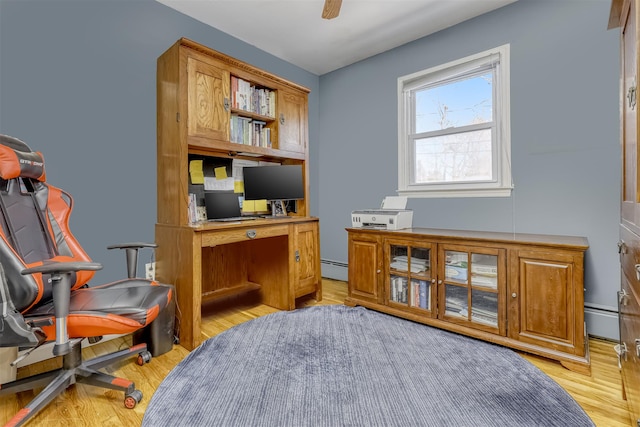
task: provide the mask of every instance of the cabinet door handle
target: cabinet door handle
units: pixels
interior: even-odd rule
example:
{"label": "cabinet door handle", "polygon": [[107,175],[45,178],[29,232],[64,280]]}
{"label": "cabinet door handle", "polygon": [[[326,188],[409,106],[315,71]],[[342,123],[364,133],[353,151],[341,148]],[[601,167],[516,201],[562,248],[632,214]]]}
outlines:
{"label": "cabinet door handle", "polygon": [[634,78],[634,80],[633,85],[628,89],[627,94],[628,104],[630,109],[633,110],[635,109],[637,94],[636,83]]}
{"label": "cabinet door handle", "polygon": [[246,232],[246,236],[250,239],[254,239],[257,235],[257,234],[256,230],[247,230]]}
{"label": "cabinet door handle", "polygon": [[224,106],[224,110],[228,112],[230,108],[230,103],[229,98],[224,98],[223,104]]}
{"label": "cabinet door handle", "polygon": [[516,298],[517,296],[517,294],[518,293],[514,292],[511,294],[512,298]]}
{"label": "cabinet door handle", "polygon": [[615,346],[615,349],[617,353],[618,359],[618,366],[621,367],[621,362],[624,361],[622,360],[627,361],[627,355],[628,349],[626,343],[627,342],[621,342],[619,346]]}
{"label": "cabinet door handle", "polygon": [[618,301],[620,306],[626,306],[628,303],[628,295],[626,291],[627,290],[622,289],[622,290],[617,292],[618,296]]}
{"label": "cabinet door handle", "polygon": [[279,121],[281,125],[284,125],[285,123],[285,117],[283,113],[281,113],[279,117]]}
{"label": "cabinet door handle", "polygon": [[635,264],[636,276],[637,280],[639,280],[640,282],[640,264]]}
{"label": "cabinet door handle", "polygon": [[634,341],[636,348],[636,356],[639,357],[640,357],[640,339],[636,338]]}
{"label": "cabinet door handle", "polygon": [[617,244],[618,248],[618,253],[621,254],[626,254],[627,252],[627,248],[626,244],[623,240],[619,240]]}
{"label": "cabinet door handle", "polygon": [[381,271],[382,270],[378,269],[376,271],[377,274],[381,273]]}

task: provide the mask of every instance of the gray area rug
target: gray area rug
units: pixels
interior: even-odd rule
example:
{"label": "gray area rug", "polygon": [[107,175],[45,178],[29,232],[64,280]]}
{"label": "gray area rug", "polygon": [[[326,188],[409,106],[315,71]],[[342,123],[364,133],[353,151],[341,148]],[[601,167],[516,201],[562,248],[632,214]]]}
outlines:
{"label": "gray area rug", "polygon": [[317,306],[288,312],[279,312],[238,325],[204,342],[175,367],[161,384],[149,403],[142,423],[142,427],[177,426],[545,426],[594,426],[592,422],[579,405],[555,382],[536,367],[509,349],[365,309],[342,306]]}

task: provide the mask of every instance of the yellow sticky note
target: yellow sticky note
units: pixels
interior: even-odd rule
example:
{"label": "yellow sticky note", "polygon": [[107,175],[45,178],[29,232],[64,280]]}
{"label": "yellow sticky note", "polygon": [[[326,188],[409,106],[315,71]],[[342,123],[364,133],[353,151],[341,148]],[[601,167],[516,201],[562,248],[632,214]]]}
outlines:
{"label": "yellow sticky note", "polygon": [[204,184],[204,175],[202,166],[204,162],[201,160],[192,160],[189,166],[191,182],[193,184]]}
{"label": "yellow sticky note", "polygon": [[262,212],[267,211],[267,200],[256,200],[255,203],[255,212]]}
{"label": "yellow sticky note", "polygon": [[226,167],[222,166],[223,167],[218,167],[214,169],[215,176],[217,180],[227,179],[228,178],[227,174]]}
{"label": "yellow sticky note", "polygon": [[243,203],[242,211],[245,212],[255,212],[255,201],[251,200],[244,200]]}
{"label": "yellow sticky note", "polygon": [[234,193],[244,193],[244,182],[242,181],[235,181],[234,184]]}

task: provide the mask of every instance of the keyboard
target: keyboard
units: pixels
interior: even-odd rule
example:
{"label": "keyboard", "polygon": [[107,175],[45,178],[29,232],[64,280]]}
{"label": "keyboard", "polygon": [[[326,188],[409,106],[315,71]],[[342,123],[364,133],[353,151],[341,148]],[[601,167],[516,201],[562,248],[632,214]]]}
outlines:
{"label": "keyboard", "polygon": [[240,221],[255,220],[261,218],[257,216],[240,216],[238,217],[232,217],[226,218],[212,219],[208,221],[223,222],[233,222]]}

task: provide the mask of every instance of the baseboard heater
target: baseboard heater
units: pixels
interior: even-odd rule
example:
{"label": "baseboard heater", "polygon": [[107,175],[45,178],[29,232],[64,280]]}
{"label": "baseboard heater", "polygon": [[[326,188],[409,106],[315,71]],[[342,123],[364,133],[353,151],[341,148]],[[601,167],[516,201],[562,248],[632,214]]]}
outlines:
{"label": "baseboard heater", "polygon": [[346,281],[348,280],[348,264],[343,262],[333,260],[325,259],[321,259],[322,276],[330,279]]}

